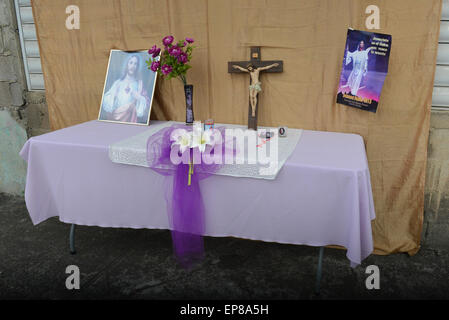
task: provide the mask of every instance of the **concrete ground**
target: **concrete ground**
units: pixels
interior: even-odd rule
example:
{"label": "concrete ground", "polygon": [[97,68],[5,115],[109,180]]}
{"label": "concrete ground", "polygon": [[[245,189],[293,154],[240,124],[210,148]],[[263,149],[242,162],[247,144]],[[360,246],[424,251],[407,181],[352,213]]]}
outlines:
{"label": "concrete ground", "polygon": [[[190,271],[183,270],[173,257],[170,233],[164,230],[130,229],[121,229],[79,226],[76,231],[77,255],[69,255],[68,240],[70,226],[52,218],[36,226],[32,225],[23,198],[0,194],[0,299],[255,299],[449,299],[449,252],[422,248],[417,255],[410,257],[406,254],[396,254],[388,256],[370,256],[357,269],[352,270],[343,250],[325,248],[324,253],[321,293],[318,297],[313,293],[319,248],[252,241],[234,238],[205,238],[206,259]],[[68,276],[65,272],[67,265],[78,265],[81,273],[81,290],[66,290],[65,281]],[[367,265],[378,265],[380,272],[380,290],[366,290],[365,281],[368,276],[365,272]]]}

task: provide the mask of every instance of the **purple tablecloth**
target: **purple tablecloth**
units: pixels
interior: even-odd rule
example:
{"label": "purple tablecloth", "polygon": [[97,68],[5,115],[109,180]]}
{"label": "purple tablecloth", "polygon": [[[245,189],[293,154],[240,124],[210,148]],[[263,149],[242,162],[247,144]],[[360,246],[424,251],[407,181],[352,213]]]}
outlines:
{"label": "purple tablecloth", "polygon": [[[373,251],[371,221],[375,216],[368,166],[363,139],[359,135],[305,130],[296,148],[274,181],[214,175],[200,182],[206,211],[205,236],[228,236],[265,241],[316,246],[339,245],[347,248],[347,256],[353,267],[359,263]],[[108,158],[108,145],[144,131],[148,127],[93,121],[92,121],[28,139],[20,154],[28,163],[28,168],[25,195],[26,204],[33,223],[37,224],[53,216],[58,216],[61,222],[106,227],[169,229],[164,193],[165,177],[148,168],[114,163]]]}

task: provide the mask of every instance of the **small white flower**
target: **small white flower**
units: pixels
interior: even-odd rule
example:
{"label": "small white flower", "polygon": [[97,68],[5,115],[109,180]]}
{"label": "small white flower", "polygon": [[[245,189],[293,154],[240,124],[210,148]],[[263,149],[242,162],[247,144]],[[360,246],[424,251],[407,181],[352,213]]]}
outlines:
{"label": "small white flower", "polygon": [[176,141],[172,143],[172,147],[174,145],[179,145],[181,153],[183,153],[187,148],[191,148],[192,142],[192,136],[193,136],[191,131],[185,131],[184,133],[178,136]]}
{"label": "small white flower", "polygon": [[200,152],[204,152],[207,144],[212,146],[213,144],[211,140],[212,132],[212,130],[205,130],[207,131],[203,131],[198,134],[193,135],[193,138],[191,147],[193,148],[198,147],[198,148]]}

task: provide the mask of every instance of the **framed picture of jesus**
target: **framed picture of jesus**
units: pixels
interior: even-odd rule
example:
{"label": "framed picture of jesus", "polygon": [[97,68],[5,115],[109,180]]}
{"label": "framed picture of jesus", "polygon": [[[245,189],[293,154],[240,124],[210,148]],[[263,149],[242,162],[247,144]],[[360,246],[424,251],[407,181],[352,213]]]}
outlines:
{"label": "framed picture of jesus", "polygon": [[147,68],[145,62],[150,57],[147,51],[131,51],[111,50],[108,65],[98,119],[102,121],[143,125],[148,125],[157,76],[158,74]]}

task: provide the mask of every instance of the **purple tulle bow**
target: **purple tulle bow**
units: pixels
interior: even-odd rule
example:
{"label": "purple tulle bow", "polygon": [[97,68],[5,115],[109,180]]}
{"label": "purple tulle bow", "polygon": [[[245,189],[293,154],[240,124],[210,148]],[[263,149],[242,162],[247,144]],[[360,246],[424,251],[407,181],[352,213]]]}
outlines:
{"label": "purple tulle bow", "polygon": [[[147,163],[151,169],[165,176],[169,177],[173,176],[172,186],[166,188],[165,193],[175,255],[183,267],[188,268],[195,262],[200,261],[204,256],[204,245],[202,237],[205,229],[205,211],[200,188],[199,181],[208,177],[218,171],[222,164],[218,163],[207,164],[203,161],[194,164],[193,174],[191,176],[191,182],[188,186],[189,167],[189,163],[174,164],[170,157],[172,150],[172,142],[171,137],[174,130],[181,129],[192,131],[192,126],[176,125],[162,129],[150,137],[147,142]],[[206,149],[210,155],[219,154],[224,159],[226,145],[224,142],[213,145],[215,147],[207,146]],[[191,159],[195,159],[202,158],[198,148],[185,150],[190,153]],[[219,128],[218,130],[224,139],[224,128]]]}

